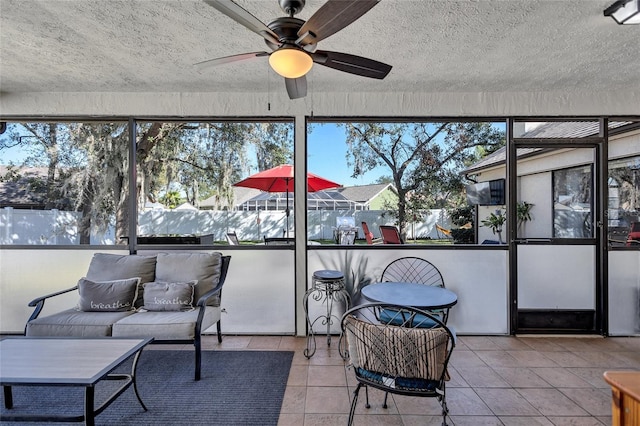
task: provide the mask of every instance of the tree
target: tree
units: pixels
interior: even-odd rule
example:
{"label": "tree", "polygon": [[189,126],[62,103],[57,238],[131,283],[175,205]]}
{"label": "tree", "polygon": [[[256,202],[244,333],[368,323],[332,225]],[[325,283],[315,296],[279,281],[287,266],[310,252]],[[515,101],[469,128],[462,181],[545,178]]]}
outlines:
{"label": "tree", "polygon": [[505,134],[488,123],[472,122],[442,122],[438,123],[343,123],[347,139],[347,164],[354,169],[351,177],[358,177],[378,167],[386,167],[391,173],[392,181],[398,193],[398,203],[396,207],[397,223],[402,236],[405,237],[405,228],[409,217],[419,210],[437,207],[454,206],[463,202],[461,198],[463,183],[459,171],[477,155],[475,147],[483,147],[489,154],[504,145]]}

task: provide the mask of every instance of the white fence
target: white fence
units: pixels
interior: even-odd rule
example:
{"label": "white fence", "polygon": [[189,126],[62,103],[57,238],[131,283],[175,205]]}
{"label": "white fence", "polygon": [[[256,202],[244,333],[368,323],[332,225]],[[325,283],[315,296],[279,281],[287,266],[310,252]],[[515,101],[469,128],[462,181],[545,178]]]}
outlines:
{"label": "white fence", "polygon": [[[264,237],[280,237],[286,234],[287,219],[284,211],[224,211],[202,210],[153,210],[140,213],[138,223],[138,235],[165,235],[169,234],[192,235],[212,235],[214,240],[225,240],[226,232],[235,231],[241,240],[260,240]],[[22,210],[8,207],[0,210],[0,245],[79,245],[79,237],[77,224],[80,217],[80,213],[54,210]],[[360,225],[365,220],[375,237],[379,236],[378,225],[393,224],[394,218],[384,211],[321,210],[307,212],[307,235],[309,240],[331,239],[339,217],[354,217],[355,224],[359,229],[357,238],[365,238]],[[436,223],[448,229],[451,225],[444,210],[431,210],[423,212],[421,221],[409,223],[406,231],[408,240],[416,238],[440,238],[435,227]],[[103,233],[91,235],[91,244],[100,245],[116,244],[113,226]],[[292,210],[289,220],[289,236],[294,234],[294,213]]]}

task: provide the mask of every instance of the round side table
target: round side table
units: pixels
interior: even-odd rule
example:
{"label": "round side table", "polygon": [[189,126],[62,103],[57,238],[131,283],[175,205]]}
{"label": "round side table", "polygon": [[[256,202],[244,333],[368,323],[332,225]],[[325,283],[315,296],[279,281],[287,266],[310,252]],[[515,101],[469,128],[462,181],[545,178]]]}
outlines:
{"label": "round side table", "polygon": [[[340,320],[337,316],[332,313],[334,301],[343,300],[346,304],[346,309],[348,309],[350,304],[350,297],[345,288],[344,273],[334,270],[320,270],[314,272],[312,280],[312,287],[304,294],[304,308],[308,326],[307,346],[303,354],[308,358],[312,357],[315,353],[316,349],[316,342],[313,327],[316,322],[321,319],[321,325],[326,325],[327,331],[327,345],[331,346],[331,334],[330,329],[333,324],[333,319]],[[309,297],[316,301],[326,305],[326,314],[318,316],[312,322],[309,317]],[[342,352],[339,345],[339,351],[342,357]]]}

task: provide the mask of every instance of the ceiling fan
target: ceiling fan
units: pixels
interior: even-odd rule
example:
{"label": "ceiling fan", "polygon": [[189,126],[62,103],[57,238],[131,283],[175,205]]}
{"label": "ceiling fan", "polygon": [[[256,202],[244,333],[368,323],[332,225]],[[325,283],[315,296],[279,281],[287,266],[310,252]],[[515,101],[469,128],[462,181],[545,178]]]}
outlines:
{"label": "ceiling fan", "polygon": [[306,97],[307,89],[306,74],[315,63],[344,72],[371,78],[384,79],[390,71],[392,66],[367,58],[340,52],[316,50],[318,42],[341,30],[359,18],[377,4],[381,0],[329,0],[306,21],[294,17],[305,6],[305,0],[278,0],[280,7],[288,16],[275,19],[267,25],[240,6],[231,0],[203,0],[208,4],[250,30],[263,37],[271,52],[261,51],[228,56],[200,62],[194,65],[201,69],[233,62],[268,56],[271,67],[279,74],[285,78],[285,84],[290,99]]}

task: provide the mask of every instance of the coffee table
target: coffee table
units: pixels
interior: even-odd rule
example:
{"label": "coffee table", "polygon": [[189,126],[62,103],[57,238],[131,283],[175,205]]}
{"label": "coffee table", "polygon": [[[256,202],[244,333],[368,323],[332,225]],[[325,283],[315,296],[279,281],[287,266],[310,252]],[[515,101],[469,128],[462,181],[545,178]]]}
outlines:
{"label": "coffee table", "polygon": [[[81,386],[85,388],[84,415],[78,416],[64,416],[43,414],[25,415],[1,415],[0,421],[8,421],[79,422],[83,421],[88,425],[95,425],[95,418],[126,390],[133,385],[136,396],[143,409],[147,410],[138,393],[135,376],[138,359],[143,348],[154,339],[85,338],[8,337],[0,341],[0,383],[3,387],[5,408],[9,409],[13,408],[12,386],[54,385],[59,386]],[[101,406],[94,408],[94,386],[102,379],[120,380],[124,382]],[[130,374],[109,374],[134,354],[135,356]]]}

